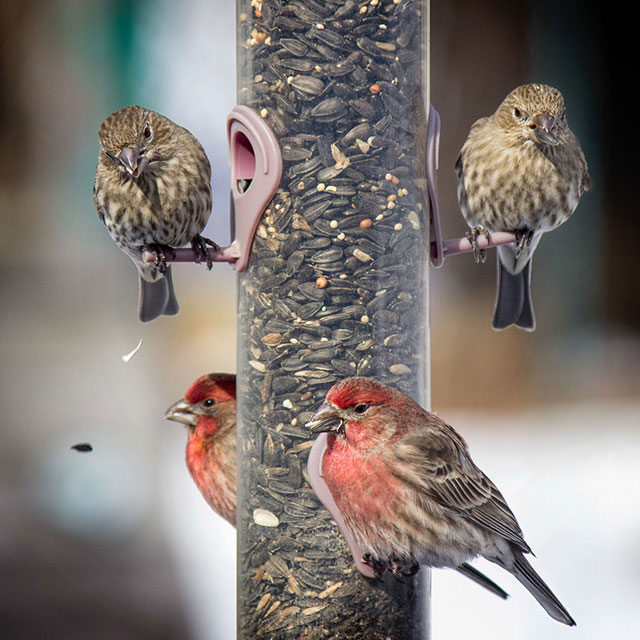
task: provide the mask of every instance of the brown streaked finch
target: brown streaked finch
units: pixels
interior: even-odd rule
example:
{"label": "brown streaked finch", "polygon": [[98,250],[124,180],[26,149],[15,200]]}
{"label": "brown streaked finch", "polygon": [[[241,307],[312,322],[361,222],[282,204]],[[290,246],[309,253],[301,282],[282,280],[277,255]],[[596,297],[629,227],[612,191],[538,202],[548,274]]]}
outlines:
{"label": "brown streaked finch", "polygon": [[[116,244],[133,260],[139,275],[138,317],[143,323],[162,315],[175,315],[179,310],[172,283],[171,269],[167,262],[167,253],[188,243],[193,247],[198,261],[205,260],[210,269],[207,245],[218,247],[212,241],[200,236],[208,220],[212,207],[211,172],[210,163],[202,146],[190,132],[157,112],[138,106],[127,106],[109,115],[100,126],[98,133],[100,148],[93,193],[98,215]],[[146,248],[154,253],[154,263],[143,262],[142,255]]]}
{"label": "brown streaked finch", "polygon": [[439,417],[425,410],[404,393],[370,378],[352,377],[335,383],[308,425],[314,433],[328,432],[327,444],[322,461],[322,474],[351,534],[364,552],[366,561],[376,569],[389,567],[396,573],[404,567],[415,568],[416,562],[433,567],[459,568],[475,556],[481,556],[507,570],[519,580],[553,618],[567,625],[575,625],[574,620],[525,558],[531,551],[513,514],[496,486],[474,463],[463,438]]}
{"label": "brown streaked finch", "polygon": [[475,242],[479,234],[487,236],[491,232],[510,232],[516,234],[516,243],[498,246],[498,288],[492,325],[494,329],[504,329],[513,325],[529,331],[535,330],[535,319],[530,295],[531,259],[543,233],[553,230],[569,219],[576,208],[582,195],[591,186],[587,165],[578,139],[567,125],[564,98],[558,89],[542,84],[526,84],[518,87],[509,93],[493,115],[479,119],[473,124],[456,162],[458,200],[463,215],[471,230],[468,237],[472,244],[477,261],[484,260],[484,253],[478,252]]}
{"label": "brown streaked finch", "polygon": [[198,378],[189,388],[183,398],[172,405],[165,413],[165,418],[188,426],[188,433],[186,452],[186,463],[193,480],[210,507],[234,526],[236,522],[236,479],[237,457],[236,432],[236,384],[235,375],[212,373]]}

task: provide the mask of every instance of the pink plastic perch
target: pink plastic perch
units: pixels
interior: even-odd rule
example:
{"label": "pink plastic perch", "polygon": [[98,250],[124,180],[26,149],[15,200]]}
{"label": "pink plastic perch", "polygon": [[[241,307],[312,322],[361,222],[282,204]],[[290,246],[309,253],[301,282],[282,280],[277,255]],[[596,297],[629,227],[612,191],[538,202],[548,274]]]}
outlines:
{"label": "pink plastic perch", "polygon": [[317,496],[333,517],[347,542],[353,556],[355,564],[361,574],[368,578],[374,578],[374,573],[372,567],[362,561],[364,553],[355,541],[347,529],[342,515],[334,501],[328,488],[322,476],[322,460],[327,442],[327,433],[320,433],[317,437],[313,444],[308,458],[307,467],[310,483]]}

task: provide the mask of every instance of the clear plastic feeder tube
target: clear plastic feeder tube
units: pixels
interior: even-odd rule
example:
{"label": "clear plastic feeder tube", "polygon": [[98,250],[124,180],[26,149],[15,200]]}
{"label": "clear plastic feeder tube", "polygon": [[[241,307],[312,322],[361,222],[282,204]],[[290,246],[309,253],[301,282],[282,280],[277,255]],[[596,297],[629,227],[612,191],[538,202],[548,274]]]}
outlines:
{"label": "clear plastic feeder tube", "polygon": [[382,582],[361,576],[333,519],[315,495],[306,478],[306,461],[314,438],[304,426],[336,380],[355,375],[370,376],[404,390],[428,408],[428,313],[429,219],[425,171],[425,157],[428,105],[428,0],[238,0],[238,101],[264,118],[279,142],[283,162],[282,179],[257,228],[246,267],[238,279],[238,413],[239,431],[238,588],[239,638],[417,640],[428,637],[428,569],[400,583],[388,574]]}

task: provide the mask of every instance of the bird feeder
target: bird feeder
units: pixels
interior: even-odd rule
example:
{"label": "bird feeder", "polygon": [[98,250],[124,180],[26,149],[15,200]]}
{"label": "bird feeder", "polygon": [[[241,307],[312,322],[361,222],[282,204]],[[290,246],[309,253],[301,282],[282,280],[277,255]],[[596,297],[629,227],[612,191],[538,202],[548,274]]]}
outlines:
{"label": "bird feeder", "polygon": [[[238,102],[261,119],[276,140],[282,167],[273,196],[263,209],[242,270],[238,268],[238,415],[239,437],[238,502],[238,638],[284,638],[417,639],[427,637],[429,572],[426,568],[400,582],[388,574],[376,580],[367,565],[357,565],[341,532],[308,483],[307,462],[313,439],[305,424],[335,381],[350,375],[370,376],[404,390],[428,408],[428,317],[429,205],[426,171],[428,111],[428,3],[424,0],[382,0],[378,2],[238,0]],[[231,145],[232,154],[257,159],[246,175],[231,176],[237,217],[238,199],[255,189],[263,152],[249,129]],[[267,153],[267,162],[274,171],[279,163]]]}

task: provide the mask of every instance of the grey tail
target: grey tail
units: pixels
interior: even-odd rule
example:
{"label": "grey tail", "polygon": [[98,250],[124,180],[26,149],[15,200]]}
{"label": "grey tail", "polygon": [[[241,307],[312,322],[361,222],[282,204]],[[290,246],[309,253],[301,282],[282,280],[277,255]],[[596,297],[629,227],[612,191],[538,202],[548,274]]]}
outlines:
{"label": "grey tail", "polygon": [[531,269],[531,258],[520,272],[514,275],[505,268],[500,258],[498,258],[498,289],[492,326],[496,330],[505,329],[513,325],[528,331],[533,331],[535,327],[535,319],[531,299],[530,285]]}
{"label": "grey tail", "polygon": [[169,265],[166,271],[165,276],[155,281],[148,281],[139,276],[139,288],[138,317],[141,322],[148,322],[162,315],[174,315],[178,313],[179,307],[175,294],[172,281],[171,268]]}
{"label": "grey tail", "polygon": [[465,562],[457,568],[459,572],[472,580],[492,593],[503,599],[507,599],[510,595],[494,582],[482,573],[472,566]]}
{"label": "grey tail", "polygon": [[513,549],[513,566],[502,565],[513,574],[534,597],[547,612],[551,617],[560,622],[570,626],[575,626],[575,621],[557,598],[529,563],[520,551]]}

